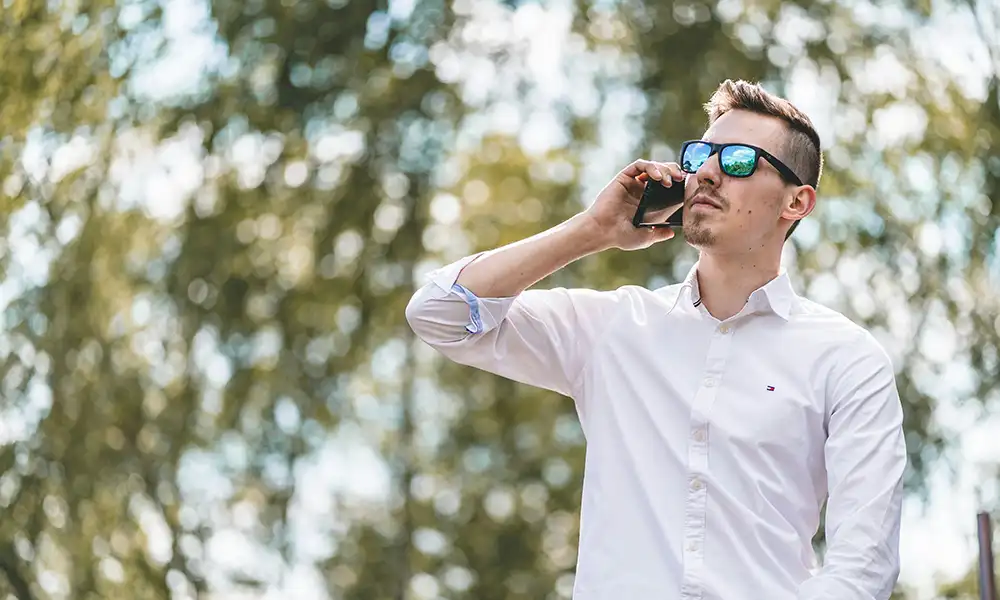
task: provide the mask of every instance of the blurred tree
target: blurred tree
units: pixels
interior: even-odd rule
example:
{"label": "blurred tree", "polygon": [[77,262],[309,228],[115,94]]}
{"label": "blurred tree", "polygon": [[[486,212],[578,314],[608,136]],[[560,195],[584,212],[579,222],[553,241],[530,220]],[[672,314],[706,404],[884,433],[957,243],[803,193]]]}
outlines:
{"label": "blurred tree", "polygon": [[[320,560],[349,564],[335,552],[339,527],[362,528],[367,520],[391,524],[373,549],[390,553],[386,576],[375,579],[369,597],[396,596],[410,553],[405,500],[390,510],[328,506],[308,548],[294,530],[309,519],[310,498],[297,497],[310,460],[332,445],[330,433],[361,399],[374,400],[389,412],[356,415],[370,444],[383,456],[405,455],[408,439],[389,435],[405,424],[413,377],[389,365],[413,363],[398,341],[409,336],[401,315],[409,294],[433,172],[462,107],[427,67],[427,47],[448,25],[445,7],[425,2],[405,14],[380,12],[374,3],[214,3],[166,3],[162,28],[151,18],[156,6],[141,2],[88,21],[89,6],[36,3],[16,3],[13,17],[33,42],[15,47],[9,90],[19,93],[3,122],[36,123],[35,139],[11,128],[20,162],[37,186],[18,173],[7,176],[5,190],[25,205],[12,219],[8,266],[15,286],[7,313],[5,387],[12,423],[4,449],[3,506],[10,516],[3,531],[5,584],[20,597],[181,597],[215,589],[277,586],[294,566]],[[104,77],[116,84],[88,96],[100,106],[100,136],[75,111],[76,78]],[[66,86],[37,65],[47,56],[65,60]],[[62,33],[69,47],[94,40],[96,53],[58,53]],[[178,58],[185,60],[181,90],[156,80],[178,70]],[[62,103],[69,117],[49,123],[50,103]],[[261,554],[257,560],[228,560],[246,546]],[[317,588],[344,571],[323,569]],[[77,142],[85,156],[58,155]],[[396,478],[406,480],[409,462],[402,460]],[[25,257],[32,242],[45,258]],[[374,395],[361,398],[351,386],[367,387]],[[26,85],[43,74],[46,85]],[[205,54],[190,57],[188,43]],[[194,36],[183,24],[195,19]]]}
{"label": "blurred tree", "polygon": [[974,568],[959,580],[942,584],[937,591],[937,597],[946,600],[979,600],[978,569]]}
{"label": "blurred tree", "polygon": [[[947,441],[932,420],[937,397],[987,407],[998,398],[998,265],[1000,118],[996,77],[948,75],[948,55],[928,58],[919,43],[932,33],[929,9],[919,2],[885,8],[791,1],[533,4],[463,0],[377,3],[364,0],[130,2],[11,0],[1,3],[0,91],[6,231],[0,251],[4,271],[0,435],[0,590],[20,598],[184,598],[237,590],[306,598],[568,598],[575,558],[583,441],[570,401],[445,362],[411,337],[402,315],[407,299],[429,270],[463,255],[530,235],[575,213],[616,167],[640,153],[667,160],[680,141],[702,133],[702,103],[724,77],[756,79],[807,101],[827,120],[828,160],[819,209],[798,231],[788,253],[800,290],[875,327],[898,361],[913,467],[908,483],[914,492]],[[543,285],[665,284],[682,276],[694,257],[681,243],[638,253],[607,252],[558,273]],[[981,18],[980,43],[999,56],[986,2],[940,9]]]}
{"label": "blurred tree", "polygon": [[[0,527],[0,593],[26,600],[105,590],[120,578],[121,563],[102,563],[110,541],[123,557],[128,555],[127,523],[118,517],[128,504],[113,497],[115,488],[129,486],[129,471],[107,470],[109,458],[121,449],[121,432],[113,423],[130,419],[130,410],[111,416],[107,402],[89,419],[79,417],[84,408],[79,392],[117,387],[125,391],[130,383],[105,376],[99,383],[91,379],[101,356],[95,340],[84,337],[71,340],[56,355],[52,336],[87,330],[90,318],[106,312],[108,295],[84,304],[89,288],[87,265],[96,260],[95,276],[108,270],[107,259],[120,260],[132,240],[118,229],[127,223],[121,216],[94,215],[76,245],[92,250],[96,229],[109,228],[103,255],[86,254],[83,263],[65,265],[80,275],[63,283],[65,307],[43,287],[54,270],[52,260],[81,229],[88,205],[95,197],[107,161],[100,151],[111,143],[115,118],[113,103],[127,65],[110,65],[107,50],[120,38],[115,3],[101,0],[75,2],[71,8],[31,0],[4,1],[0,16],[5,35],[0,44],[0,122],[3,132],[0,168],[4,198],[2,251],[4,314],[2,386],[0,409],[0,503],[6,517]],[[69,363],[77,370],[72,380],[66,376]],[[115,291],[114,280],[106,282],[109,295]],[[65,400],[49,413],[54,398]],[[112,582],[99,581],[102,568]],[[151,13],[148,24],[155,27],[156,17]]]}

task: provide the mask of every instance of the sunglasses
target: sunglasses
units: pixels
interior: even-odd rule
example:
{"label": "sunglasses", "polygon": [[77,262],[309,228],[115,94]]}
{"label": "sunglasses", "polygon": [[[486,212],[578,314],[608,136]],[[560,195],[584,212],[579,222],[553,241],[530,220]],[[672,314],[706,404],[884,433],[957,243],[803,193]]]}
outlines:
{"label": "sunglasses", "polygon": [[758,147],[741,143],[733,143],[719,144],[697,140],[684,142],[681,151],[681,169],[688,173],[695,173],[712,155],[719,154],[719,161],[723,172],[729,176],[742,178],[751,177],[756,170],[760,158],[764,159],[774,166],[784,179],[796,185],[802,185],[802,181],[788,166],[766,151]]}

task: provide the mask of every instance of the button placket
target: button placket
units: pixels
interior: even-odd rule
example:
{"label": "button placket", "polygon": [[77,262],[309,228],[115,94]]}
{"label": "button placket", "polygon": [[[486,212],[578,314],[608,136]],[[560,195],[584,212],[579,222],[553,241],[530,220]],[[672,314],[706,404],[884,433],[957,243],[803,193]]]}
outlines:
{"label": "button placket", "polygon": [[702,596],[701,578],[704,562],[704,549],[708,487],[706,477],[708,470],[708,417],[716,398],[730,349],[732,336],[726,334],[732,331],[732,326],[723,325],[713,332],[706,359],[706,369],[702,379],[702,386],[698,391],[692,405],[691,431],[688,447],[688,467],[689,479],[685,512],[685,523],[683,540],[684,570],[682,585],[682,597],[686,599],[696,599]]}

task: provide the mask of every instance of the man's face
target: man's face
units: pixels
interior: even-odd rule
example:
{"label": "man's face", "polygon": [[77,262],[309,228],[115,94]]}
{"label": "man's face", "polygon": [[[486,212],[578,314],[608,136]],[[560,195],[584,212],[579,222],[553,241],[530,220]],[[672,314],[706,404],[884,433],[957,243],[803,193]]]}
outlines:
{"label": "man's face", "polygon": [[[742,253],[758,250],[772,244],[782,245],[787,225],[781,218],[783,213],[788,216],[787,207],[797,187],[787,184],[771,164],[762,158],[758,160],[755,172],[749,177],[741,178],[727,175],[722,171],[717,152],[700,167],[696,174],[687,174],[683,234],[689,244],[699,249],[728,253]],[[745,143],[762,148],[787,164],[784,149],[787,129],[783,120],[742,110],[733,110],[720,117],[704,134],[703,140],[716,143]],[[713,201],[718,207],[697,202],[700,197]]]}

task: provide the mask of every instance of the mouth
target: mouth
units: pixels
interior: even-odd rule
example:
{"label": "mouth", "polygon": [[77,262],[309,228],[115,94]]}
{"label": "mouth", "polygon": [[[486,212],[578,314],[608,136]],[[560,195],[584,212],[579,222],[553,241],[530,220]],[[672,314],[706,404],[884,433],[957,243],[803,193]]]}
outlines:
{"label": "mouth", "polygon": [[692,200],[690,206],[691,209],[699,208],[721,210],[721,205],[717,202],[704,195],[698,194]]}

